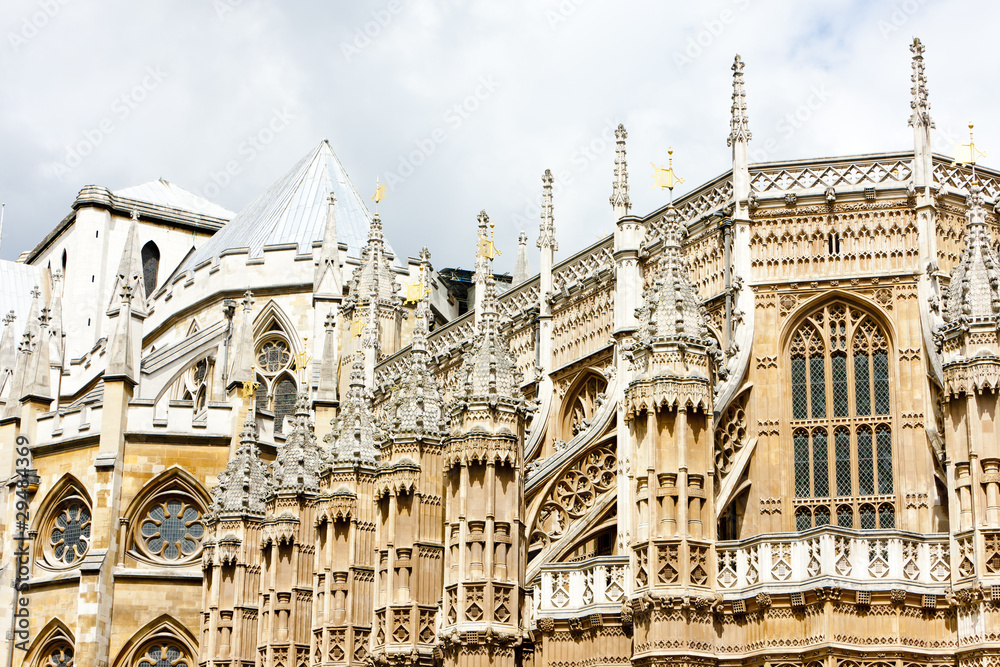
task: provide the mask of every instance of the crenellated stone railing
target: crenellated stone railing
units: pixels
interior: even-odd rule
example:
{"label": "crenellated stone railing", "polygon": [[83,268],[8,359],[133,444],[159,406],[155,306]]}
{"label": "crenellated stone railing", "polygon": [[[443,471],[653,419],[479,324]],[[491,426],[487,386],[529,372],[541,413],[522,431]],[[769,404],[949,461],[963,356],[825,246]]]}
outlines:
{"label": "crenellated stone railing", "polygon": [[748,590],[772,592],[802,590],[807,582],[810,588],[825,585],[864,589],[887,588],[907,589],[924,593],[940,593],[951,584],[950,542],[947,534],[920,534],[894,530],[862,531],[826,526],[799,533],[762,535],[738,542],[719,542],[716,546],[718,587],[726,598],[745,597]]}
{"label": "crenellated stone railing", "polygon": [[552,563],[541,566],[540,589],[535,591],[535,600],[537,604],[536,617],[576,617],[599,613],[619,613],[628,593],[628,557],[613,556],[591,558],[575,563]]}

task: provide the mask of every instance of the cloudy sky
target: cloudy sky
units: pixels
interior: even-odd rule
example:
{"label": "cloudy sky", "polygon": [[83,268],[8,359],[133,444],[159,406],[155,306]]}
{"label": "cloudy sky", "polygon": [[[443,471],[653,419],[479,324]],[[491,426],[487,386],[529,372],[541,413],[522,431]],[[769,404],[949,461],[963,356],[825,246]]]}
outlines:
{"label": "cloudy sky", "polygon": [[910,149],[910,42],[915,35],[924,41],[937,151],[949,154],[975,120],[977,144],[1000,155],[997,77],[993,53],[1000,3],[933,0],[791,2],[776,0],[700,2],[565,0],[412,0],[267,2],[256,0],[4,0],[0,12],[0,200],[6,204],[0,256],[9,260],[33,246],[68,212],[80,187],[95,183],[114,190],[162,177],[235,211],[242,208],[324,138],[330,141],[363,197],[371,196],[377,176],[391,188],[381,208],[387,235],[397,250],[412,257],[426,243],[437,267],[473,265],[476,213],[485,207],[496,225],[499,270],[512,270],[518,232],[526,228],[534,251],[542,171],[550,167],[556,175],[555,216],[563,258],[611,232],[610,185],[614,158],[613,129],[622,121],[627,128],[633,211],[642,214],[664,203],[666,194],[651,188],[651,162],[664,162],[672,146],[682,193],[726,171],[732,59],[739,52],[745,61],[753,162]]}

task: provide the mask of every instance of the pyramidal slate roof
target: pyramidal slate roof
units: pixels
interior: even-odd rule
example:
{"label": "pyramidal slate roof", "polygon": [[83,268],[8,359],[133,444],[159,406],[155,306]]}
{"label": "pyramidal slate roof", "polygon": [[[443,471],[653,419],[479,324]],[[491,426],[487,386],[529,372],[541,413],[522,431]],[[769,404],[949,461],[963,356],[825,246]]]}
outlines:
{"label": "pyramidal slate roof", "polygon": [[349,256],[359,257],[366,242],[372,216],[329,143],[324,140],[254,201],[241,211],[188,259],[185,268],[191,268],[230,249],[249,248],[250,257],[260,257],[265,246],[280,244],[297,243],[299,253],[310,254],[313,241],[322,241],[328,208],[328,194],[333,191],[337,199],[335,210],[338,240],[347,245]]}
{"label": "pyramidal slate roof", "polygon": [[180,187],[175,184],[161,178],[157,180],[125,188],[112,193],[118,197],[135,200],[165,207],[183,210],[214,217],[226,219],[231,219],[235,213]]}

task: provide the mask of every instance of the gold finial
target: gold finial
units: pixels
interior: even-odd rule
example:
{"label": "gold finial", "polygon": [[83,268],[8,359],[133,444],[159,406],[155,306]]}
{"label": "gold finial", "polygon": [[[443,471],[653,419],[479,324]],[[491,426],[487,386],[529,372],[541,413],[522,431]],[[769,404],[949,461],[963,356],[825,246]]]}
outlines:
{"label": "gold finial", "polygon": [[955,158],[951,165],[953,167],[962,164],[971,164],[973,171],[973,181],[976,179],[974,174],[976,162],[979,157],[987,157],[987,153],[978,149],[974,144],[973,131],[974,124],[970,121],[968,125],[970,133],[970,139],[968,144],[962,144],[955,147]]}
{"label": "gold finial", "polygon": [[376,207],[376,214],[378,211],[378,203],[386,196],[387,190],[387,185],[380,183],[378,176],[376,180],[376,185],[375,194],[370,198],[375,201]]}
{"label": "gold finial", "polygon": [[684,179],[678,176],[675,172],[672,165],[672,157],[673,151],[671,146],[668,150],[668,167],[659,166],[654,163],[651,163],[653,167],[653,188],[667,189],[670,193],[670,202],[672,205],[673,199],[673,189],[676,185],[684,182]]}
{"label": "gold finial", "polygon": [[[304,343],[302,351],[294,355],[295,357],[295,367],[297,371],[304,371],[308,366],[312,358],[307,352],[308,344],[308,338],[303,338]],[[305,380],[304,374],[301,379]]]}
{"label": "gold finial", "polygon": [[494,231],[495,223],[491,222],[489,223],[490,229],[490,234],[489,239],[482,235],[479,240],[479,257],[485,257],[492,260],[494,257],[503,254],[496,247],[494,241]]}
{"label": "gold finial", "polygon": [[[241,397],[245,400],[253,400],[256,390],[261,385],[253,380],[242,380]],[[256,366],[252,364],[250,368],[252,377],[256,379]]]}
{"label": "gold finial", "polygon": [[366,323],[360,318],[356,318],[351,321],[350,333],[352,337],[360,337],[366,327]]}

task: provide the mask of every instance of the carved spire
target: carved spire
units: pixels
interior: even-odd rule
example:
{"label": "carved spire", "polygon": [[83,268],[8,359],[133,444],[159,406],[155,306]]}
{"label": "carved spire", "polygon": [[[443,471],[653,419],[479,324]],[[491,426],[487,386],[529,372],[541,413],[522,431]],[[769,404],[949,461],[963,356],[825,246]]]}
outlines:
{"label": "carved spire", "polygon": [[983,206],[984,200],[979,183],[972,182],[967,200],[966,244],[958,264],[952,269],[947,300],[946,321],[971,320],[997,316],[1000,312],[1000,259],[993,248]]}
{"label": "carved spire", "polygon": [[[427,299],[423,298],[417,303],[411,352],[389,404],[387,416],[391,437],[415,437],[439,439],[444,436],[442,417],[442,401],[440,389],[430,366],[430,356],[427,351],[428,320],[430,315]],[[428,263],[430,254],[425,246],[421,253],[421,283],[427,285],[429,269]]]}
{"label": "carved spire", "polygon": [[553,251],[558,251],[558,244],[555,237],[553,209],[553,202],[552,191],[553,177],[550,169],[546,169],[542,177],[543,187],[541,212],[540,235],[536,246],[541,249],[550,249]]}
{"label": "carved spire", "polygon": [[751,140],[751,134],[749,130],[743,75],[744,63],[739,55],[736,55],[732,69],[733,73],[733,86],[731,116],[731,132],[727,141],[727,146],[732,146],[739,142],[746,143]]}
{"label": "carved spire", "polygon": [[320,476],[327,460],[327,454],[317,441],[309,409],[310,401],[308,392],[299,392],[296,398],[295,411],[292,421],[292,428],[284,444],[279,446],[272,470],[271,480],[274,492],[318,493],[320,485]]}
{"label": "carved spire", "polygon": [[331,310],[326,316],[324,322],[324,334],[318,391],[318,399],[326,401],[335,400],[337,392],[336,317],[335,313]]}
{"label": "carved spire", "polygon": [[37,337],[33,342],[30,361],[26,369],[22,399],[30,397],[40,399],[44,401],[51,400],[49,352],[48,340],[49,334],[49,311],[48,307],[43,307],[38,317]]}
{"label": "carved spire", "polygon": [[645,292],[645,305],[638,309],[637,316],[647,324],[638,337],[645,343],[668,340],[692,340],[702,343],[707,336],[707,330],[696,291],[691,282],[681,251],[681,241],[684,232],[680,217],[671,205],[665,213],[663,222],[664,238],[664,248],[658,266],[654,284]]}
{"label": "carved spire", "polygon": [[[132,324],[132,304],[134,295],[133,282],[128,280],[120,280],[119,285],[119,293],[118,308],[114,332],[109,344],[109,359],[105,378],[124,377],[136,383],[135,370],[135,363],[133,351],[134,346]],[[142,288],[140,283],[139,289],[141,293]]]}
{"label": "carved spire", "polygon": [[336,197],[332,190],[327,198],[328,208],[323,240],[314,280],[314,293],[330,298],[338,298],[342,296],[342,283],[340,267],[339,245],[335,215],[335,209]]}
{"label": "carved spire", "polygon": [[248,289],[240,303],[242,307],[241,320],[233,338],[233,346],[232,361],[227,382],[227,389],[232,389],[234,385],[246,382],[253,382],[255,378],[252,368],[254,362],[253,335],[252,327],[253,319],[252,311],[254,303],[252,292]]}
{"label": "carved spire", "polygon": [[138,235],[138,213],[133,211],[127,237],[120,260],[115,282],[112,293],[112,298],[108,315],[112,314],[120,304],[116,301],[121,297],[123,284],[128,284],[131,289],[131,300],[130,308],[133,313],[145,315],[146,311],[146,300],[141,259],[141,247]]}
{"label": "carved spire", "polygon": [[924,64],[924,47],[919,38],[914,38],[910,48],[912,55],[912,73],[911,77],[912,85],[911,92],[912,96],[911,103],[912,113],[909,120],[909,126],[919,127],[934,128],[935,126],[929,112],[930,106]]}
{"label": "carved spire", "polygon": [[527,241],[527,234],[522,230],[519,235],[518,240],[519,245],[512,282],[512,286],[516,286],[527,280],[528,274]]}
{"label": "carved spire", "polygon": [[211,510],[215,517],[226,514],[241,514],[262,517],[264,514],[265,500],[270,490],[266,465],[260,458],[253,409],[247,411],[240,438],[240,443],[224,471],[218,475],[219,485],[212,489],[213,503]]}
{"label": "carved spire", "polygon": [[610,201],[615,213],[616,219],[628,214],[631,205],[629,195],[625,140],[628,136],[624,124],[619,124],[616,133],[616,151],[613,190]]}
{"label": "carved spire", "polygon": [[375,420],[371,395],[365,384],[365,356],[362,349],[354,353],[347,396],[342,400],[340,413],[331,422],[332,430],[324,439],[330,446],[330,452],[335,464],[357,463],[373,466],[379,461],[378,447],[383,439]]}
{"label": "carved spire", "polygon": [[61,269],[57,269],[52,276],[52,286],[50,306],[50,334],[49,338],[50,354],[50,360],[55,366],[62,367],[64,362],[65,340],[65,333],[63,329],[62,307],[63,275]]}

